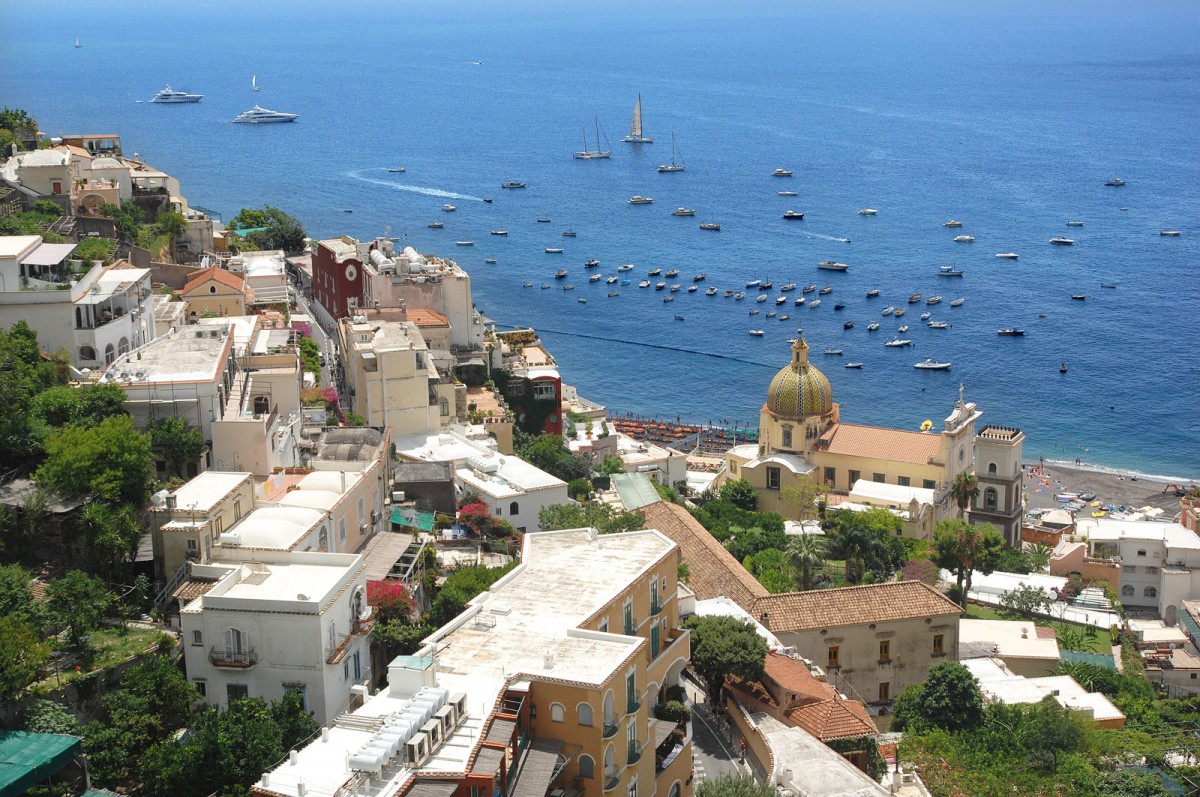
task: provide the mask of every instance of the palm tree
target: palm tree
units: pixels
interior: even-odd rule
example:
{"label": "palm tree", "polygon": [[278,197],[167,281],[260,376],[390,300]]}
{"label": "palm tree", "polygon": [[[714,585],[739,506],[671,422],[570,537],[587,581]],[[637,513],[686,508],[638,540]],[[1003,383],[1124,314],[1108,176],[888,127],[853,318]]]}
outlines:
{"label": "palm tree", "polygon": [[785,551],[785,555],[796,572],[796,581],[800,590],[805,591],[812,589],[812,571],[825,563],[825,539],[818,535],[806,533],[792,539],[788,544]]}
{"label": "palm tree", "polygon": [[135,508],[130,505],[115,508],[100,501],[92,501],[84,507],[79,518],[85,549],[93,564],[93,568],[106,582],[113,583],[119,581],[136,552],[141,532],[141,527]]}
{"label": "palm tree", "polygon": [[1029,563],[1032,569],[1036,572],[1042,572],[1048,568],[1053,551],[1048,545],[1041,543],[1037,543],[1032,546],[1028,552]]}
{"label": "palm tree", "polygon": [[865,558],[875,541],[870,532],[859,523],[849,523],[841,526],[829,540],[830,552],[834,558],[845,559],[845,578],[847,582],[856,583],[862,578]]}
{"label": "palm tree", "polygon": [[966,510],[980,493],[977,475],[968,471],[963,471],[953,478],[949,491],[949,495],[959,507],[959,517],[965,516]]}

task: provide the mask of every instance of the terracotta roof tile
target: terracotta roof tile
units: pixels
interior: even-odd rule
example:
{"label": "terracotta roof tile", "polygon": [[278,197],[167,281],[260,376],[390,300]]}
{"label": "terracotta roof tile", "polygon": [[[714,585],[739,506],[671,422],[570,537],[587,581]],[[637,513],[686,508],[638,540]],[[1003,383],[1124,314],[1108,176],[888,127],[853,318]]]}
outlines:
{"label": "terracotta roof tile", "polygon": [[[780,718],[789,723],[800,727],[823,741],[862,736],[873,736],[879,733],[862,702],[843,698],[833,686],[812,674],[802,661],[771,652],[764,663],[766,677],[763,683],[741,681],[736,678],[730,678],[728,685],[731,690],[751,698],[777,716],[782,700],[792,707]],[[779,699],[771,692],[776,687],[798,695],[798,702],[783,693]]]}
{"label": "terracotta roof tile", "polygon": [[214,280],[240,292],[244,289],[244,280],[226,270],[219,267],[211,267],[198,272],[180,289],[180,294],[186,294],[210,280]]}
{"label": "terracotta roof tile", "polygon": [[961,614],[961,608],[932,587],[917,581],[902,581],[880,584],[819,590],[764,596],[756,600],[751,614],[761,620],[774,633],[884,622],[921,617]]}
{"label": "terracotta roof tile", "polygon": [[190,578],[181,584],[173,593],[173,597],[181,601],[183,606],[187,604],[211,590],[217,582],[217,579],[197,578]]}
{"label": "terracotta roof tile", "polygon": [[772,680],[784,689],[797,694],[801,703],[817,702],[838,697],[838,692],[828,682],[818,679],[802,661],[787,656],[771,652],[764,661],[764,672],[766,677]]}
{"label": "terracotta roof tile", "polygon": [[725,595],[746,611],[751,611],[757,599],[768,597],[769,593],[683,506],[661,501],[642,508],[647,528],[657,529],[679,546],[683,563],[687,566],[689,575],[687,584],[701,601]]}
{"label": "terracotta roof tile", "polygon": [[878,427],[839,423],[831,427],[821,438],[819,450],[833,454],[874,458],[920,465],[928,464],[931,458],[936,458],[940,449],[941,435]]}
{"label": "terracotta roof tile", "polygon": [[415,323],[418,327],[427,326],[448,326],[449,322],[447,316],[436,311],[421,308],[407,309],[407,320]]}
{"label": "terracotta roof tile", "polygon": [[864,705],[857,701],[833,699],[799,707],[787,713],[786,718],[822,741],[863,736],[875,736],[879,731],[871,720]]}

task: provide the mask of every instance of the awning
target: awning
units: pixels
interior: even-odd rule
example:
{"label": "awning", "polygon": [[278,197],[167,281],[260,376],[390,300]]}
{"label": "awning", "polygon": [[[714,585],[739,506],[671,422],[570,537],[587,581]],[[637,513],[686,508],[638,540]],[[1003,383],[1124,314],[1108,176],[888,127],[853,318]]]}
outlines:
{"label": "awning", "polygon": [[76,248],[76,244],[42,243],[20,261],[22,265],[41,266],[52,266],[57,265],[67,258]]}
{"label": "awning", "polygon": [[406,797],[452,797],[457,789],[457,782],[452,780],[417,780],[407,793]]}
{"label": "awning", "polygon": [[512,797],[544,797],[555,775],[560,751],[563,746],[562,740],[544,739],[538,738],[532,743],[527,753],[517,782],[512,792]]}
{"label": "awning", "polygon": [[472,774],[479,774],[494,775],[499,771],[500,765],[505,756],[505,750],[497,748],[483,747],[479,751],[472,769]]}
{"label": "awning", "polygon": [[488,731],[486,738],[487,741],[496,742],[507,744],[512,740],[513,734],[516,727],[516,722],[512,720],[502,719],[497,718],[493,721]]}
{"label": "awning", "polygon": [[0,797],[15,797],[63,769],[82,752],[81,740],[73,736],[15,731],[0,731]]}
{"label": "awning", "polygon": [[654,747],[657,749],[671,734],[676,729],[677,724],[672,722],[660,720],[652,720],[652,731],[654,738]]}

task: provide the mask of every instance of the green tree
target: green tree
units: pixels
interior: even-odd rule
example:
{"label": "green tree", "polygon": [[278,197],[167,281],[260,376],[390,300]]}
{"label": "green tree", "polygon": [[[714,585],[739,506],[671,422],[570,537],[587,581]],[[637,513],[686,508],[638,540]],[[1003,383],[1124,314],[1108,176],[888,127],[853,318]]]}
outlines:
{"label": "green tree", "polygon": [[784,552],[775,548],[768,548],[746,557],[743,563],[745,567],[767,590],[773,594],[783,593],[793,589],[795,581],[789,561]]}
{"label": "green tree", "polygon": [[770,784],[761,783],[749,775],[740,775],[736,776],[724,775],[718,778],[702,780],[695,792],[696,797],[776,797],[776,788]]}
{"label": "green tree", "polygon": [[740,509],[753,512],[757,509],[758,497],[753,485],[745,477],[725,482],[719,489],[720,500],[727,502]]}
{"label": "green tree", "polygon": [[172,474],[182,478],[186,464],[195,463],[204,452],[205,444],[199,429],[193,427],[184,419],[173,416],[151,418],[145,426],[152,447],[161,453],[170,465]]}
{"label": "green tree", "polygon": [[44,439],[48,432],[45,423],[32,415],[31,408],[34,398],[49,387],[66,383],[69,370],[65,361],[57,358],[50,362],[43,358],[36,334],[23,320],[7,330],[0,329],[0,397],[0,450],[4,450],[6,466],[25,471],[44,456]]}
{"label": "green tree", "polygon": [[1057,767],[1060,755],[1076,751],[1081,742],[1083,733],[1080,720],[1072,716],[1069,711],[1059,706],[1051,696],[1046,696],[1037,704],[1027,709],[1019,732],[1020,743],[1029,753],[1030,763],[1036,767],[1053,772]]}
{"label": "green tree", "polygon": [[30,588],[32,579],[28,571],[17,564],[0,566],[0,616],[25,621],[31,621],[35,614],[33,598]]}
{"label": "green tree", "polygon": [[149,439],[135,430],[126,415],[106,419],[93,429],[70,425],[47,441],[48,457],[36,473],[37,482],[66,497],[80,496],[90,492],[109,503],[144,505],[148,495],[152,469]]}
{"label": "green tree", "polygon": [[957,587],[961,590],[961,601],[964,606],[970,589],[974,572],[978,571],[987,574],[992,572],[995,562],[1004,546],[1003,538],[995,528],[989,524],[977,526],[962,520],[944,520],[937,524],[934,531],[935,551],[933,561],[941,567],[955,573]]}
{"label": "green tree", "polygon": [[4,107],[0,112],[0,128],[23,134],[34,134],[39,128],[38,122],[23,109]]}
{"label": "green tree", "polygon": [[1033,571],[1040,573],[1045,571],[1048,567],[1054,550],[1048,545],[1041,543],[1036,543],[1027,552],[1029,563]]}
{"label": "green tree", "polygon": [[49,659],[49,648],[34,628],[15,617],[0,615],[0,701],[8,702],[16,699],[28,685],[37,680],[39,670]]}
{"label": "green tree", "polygon": [[47,424],[54,427],[77,425],[88,427],[97,425],[110,417],[122,416],[126,414],[124,407],[125,391],[118,385],[104,384],[77,387],[55,386],[40,392],[32,401],[31,412]]}
{"label": "green tree", "polygon": [[568,496],[573,499],[579,501],[587,500],[591,496],[592,487],[591,483],[585,478],[577,478],[568,483]]}
{"label": "green tree", "polygon": [[960,517],[965,516],[967,509],[979,494],[978,478],[972,472],[964,471],[953,477],[949,491],[949,495],[958,507]]}
{"label": "green tree", "polygon": [[321,728],[305,708],[304,694],[296,690],[286,690],[282,698],[272,702],[270,712],[275,724],[281,730],[281,744],[286,751],[296,748],[314,736]]}
{"label": "green tree", "polygon": [[263,210],[243,208],[229,221],[228,229],[250,229],[260,227],[266,227],[269,223],[269,217],[265,209]]}
{"label": "green tree", "polygon": [[[280,209],[267,205],[256,216],[254,211],[248,212],[245,208],[232,220],[230,226],[234,229],[246,229],[250,227],[264,227],[267,229],[254,231],[247,235],[247,240],[260,250],[281,249],[290,254],[298,253],[304,249],[307,234],[299,221]],[[253,224],[246,227],[239,226],[246,218],[266,223]]]}
{"label": "green tree", "polygon": [[53,626],[67,629],[71,645],[82,650],[86,633],[97,626],[112,602],[112,597],[99,579],[79,570],[72,570],[62,577],[50,583],[46,590],[47,598],[45,608],[48,619]]}
{"label": "green tree", "polygon": [[79,517],[79,527],[83,534],[83,541],[89,560],[94,566],[96,574],[109,583],[114,583],[122,580],[137,550],[142,531],[135,507],[131,505],[115,508],[101,501],[92,501],[85,506]]}
{"label": "green tree", "polygon": [[893,728],[897,730],[912,729],[918,731],[928,728],[939,728],[951,731],[958,731],[977,727],[983,719],[984,705],[978,682],[967,668],[956,662],[943,662],[932,668],[924,683],[910,686],[902,694],[894,706]]}
{"label": "green tree", "polygon": [[32,733],[47,733],[69,735],[79,735],[79,724],[77,718],[61,704],[52,700],[41,699],[36,701],[26,709],[22,722],[22,729]]}
{"label": "green tree", "polygon": [[812,590],[813,584],[812,577],[813,571],[824,566],[826,550],[826,542],[823,536],[805,533],[792,538],[784,552],[795,573],[795,585],[802,591]]}
{"label": "green tree", "polygon": [[816,519],[819,514],[818,504],[828,495],[828,487],[815,481],[806,475],[796,477],[795,483],[791,486],[785,487],[780,491],[780,498],[788,516],[795,519]]}
{"label": "green tree", "polygon": [[640,511],[622,511],[609,504],[589,504],[582,506],[575,504],[559,504],[543,507],[539,512],[539,526],[543,531],[583,528],[595,528],[602,534],[616,533],[646,528],[644,516]]}
{"label": "green tree", "polygon": [[1031,618],[1036,614],[1044,614],[1049,611],[1050,600],[1042,588],[1030,584],[1023,584],[1015,588],[1002,593],[999,606],[1001,611],[1015,617]]}
{"label": "green tree", "polygon": [[731,675],[750,681],[761,679],[768,649],[766,641],[759,635],[751,624],[726,616],[702,616],[694,615],[685,622],[685,627],[691,629],[691,644],[692,666],[705,682],[708,699],[715,704],[720,698],[721,689],[727,677]]}
{"label": "green tree", "polygon": [[347,413],[345,417],[345,425],[348,427],[363,427],[367,425],[366,419],[363,416],[356,413]]}
{"label": "green tree", "polygon": [[106,238],[85,238],[78,243],[72,256],[81,260],[86,264],[98,261],[107,264],[111,263],[114,249],[114,242]]}
{"label": "green tree", "polygon": [[597,467],[597,472],[608,475],[612,475],[619,474],[624,472],[624,465],[620,457],[610,453],[608,453]]}
{"label": "green tree", "polygon": [[765,550],[772,549],[782,550],[788,543],[787,537],[782,530],[767,530],[757,526],[746,528],[731,525],[729,529],[730,535],[723,544],[733,557],[742,562],[748,557]]}
{"label": "green tree", "polygon": [[843,510],[828,514],[823,525],[827,534],[829,551],[833,558],[844,559],[846,563],[846,579],[852,583],[860,583],[870,572],[875,580],[881,580],[891,575],[904,559],[907,550],[898,536],[901,526],[900,519],[888,510],[879,508],[858,512]]}
{"label": "green tree", "polygon": [[134,204],[119,205],[106,203],[101,205],[98,209],[101,215],[113,221],[118,234],[118,238],[130,242],[137,242],[140,230],[145,221],[144,215],[139,207]]}
{"label": "green tree", "polygon": [[389,661],[397,656],[414,654],[419,648],[421,641],[434,632],[437,628],[432,625],[414,625],[402,619],[376,623],[371,632],[372,645],[382,646],[385,659]]}

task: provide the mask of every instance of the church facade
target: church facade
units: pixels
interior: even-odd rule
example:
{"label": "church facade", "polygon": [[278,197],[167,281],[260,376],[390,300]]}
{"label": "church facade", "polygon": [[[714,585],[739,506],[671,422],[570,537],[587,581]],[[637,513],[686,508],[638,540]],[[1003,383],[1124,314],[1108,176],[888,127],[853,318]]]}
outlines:
{"label": "church facade", "polygon": [[828,378],[809,361],[809,346],[801,337],[792,345],[791,362],[773,377],[761,412],[758,443],[737,446],[727,451],[728,479],[746,478],[758,492],[760,509],[790,516],[797,512],[783,500],[784,489],[810,481],[822,485],[841,500],[888,507],[906,514],[905,533],[929,537],[936,521],[957,516],[959,509],[948,493],[954,478],[965,471],[978,474],[980,493],[969,511],[972,522],[991,522],[1000,529],[1009,545],[1018,545],[1022,507],[1021,431],[1010,427],[985,427],[976,433],[976,424],[982,413],[961,394],[940,430],[911,431],[843,423]]}

